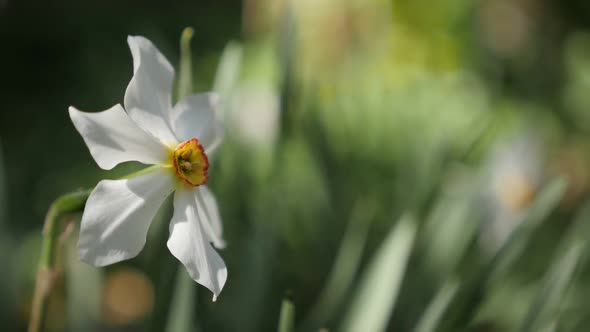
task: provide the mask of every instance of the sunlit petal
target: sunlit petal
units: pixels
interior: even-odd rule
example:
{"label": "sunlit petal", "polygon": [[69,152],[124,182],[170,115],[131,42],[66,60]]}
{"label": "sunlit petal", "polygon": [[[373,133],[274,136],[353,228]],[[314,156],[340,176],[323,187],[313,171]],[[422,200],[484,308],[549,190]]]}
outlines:
{"label": "sunlit petal", "polygon": [[74,125],[83,138],[97,164],[104,169],[110,169],[120,163],[128,161],[138,161],[147,164],[161,164],[166,162],[168,157],[167,148],[159,141],[138,127],[129,117],[120,105],[116,105],[106,111],[95,113],[82,112],[73,107],[69,107],[69,114]]}
{"label": "sunlit petal", "polygon": [[154,216],[165,199],[173,191],[173,175],[168,169],[161,168],[129,179],[119,180],[104,180],[100,182],[88,198],[82,219],[78,246],[79,254],[82,260],[95,266],[102,266],[111,264],[134,257],[140,252],[145,243],[149,226]]}
{"label": "sunlit petal", "polygon": [[127,88],[124,100],[125,108],[131,117],[139,126],[152,134],[167,145],[173,145],[179,143],[172,131],[172,127],[170,123],[171,98],[172,84],[174,77],[174,69],[152,42],[142,36],[128,36],[128,43],[133,57],[134,69],[134,75]]}
{"label": "sunlit petal", "polygon": [[213,299],[214,301],[220,293],[227,279],[227,269],[224,262],[211,245],[205,230],[202,224],[195,197],[194,191],[182,188],[176,191],[174,199],[174,214],[170,226],[170,237],[167,243],[169,250],[179,261],[183,263],[192,279],[211,290],[214,294]]}
{"label": "sunlit petal", "polygon": [[197,202],[198,209],[205,232],[206,232],[216,248],[225,248],[225,242],[223,238],[223,229],[217,202],[213,194],[206,185],[201,185],[195,191],[195,195]]}
{"label": "sunlit petal", "polygon": [[181,142],[193,138],[198,138],[205,150],[208,155],[222,142],[223,136],[223,129],[216,119],[215,112],[218,102],[218,96],[213,93],[201,93],[184,98],[175,105],[172,111],[172,121],[176,135]]}

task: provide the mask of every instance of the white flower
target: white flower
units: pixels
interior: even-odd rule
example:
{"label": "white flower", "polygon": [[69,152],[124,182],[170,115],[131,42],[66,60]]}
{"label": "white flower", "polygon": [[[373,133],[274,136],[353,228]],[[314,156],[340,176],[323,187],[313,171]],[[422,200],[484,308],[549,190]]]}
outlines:
{"label": "white flower", "polygon": [[542,183],[543,166],[543,151],[541,142],[539,137],[531,131],[519,136],[509,137],[497,144],[491,151],[487,165],[487,183],[485,196],[490,219],[482,226],[481,244],[488,252],[493,253],[500,248],[517,226],[522,222],[526,207],[532,202],[538,189]]}
{"label": "white flower", "polygon": [[82,219],[78,249],[82,260],[95,266],[104,266],[134,257],[143,249],[151,221],[166,197],[174,191],[174,212],[170,225],[170,235],[167,245],[170,251],[186,268],[192,278],[213,292],[213,301],[219,295],[227,278],[227,270],[223,261],[211,244],[218,248],[223,247],[222,228],[217,203],[212,193],[205,185],[208,178],[208,157],[222,141],[223,131],[215,118],[214,109],[218,100],[214,94],[206,93],[190,96],[171,106],[171,91],[175,72],[169,62],[147,38],[131,35],[128,40],[134,62],[134,74],[125,92],[124,103],[125,109],[119,104],[105,111],[96,113],[84,113],[70,106],[69,113],[74,125],[83,138],[97,164],[104,169],[110,169],[122,162],[131,161],[158,165],[149,171],[128,179],[100,181],[88,199]]}

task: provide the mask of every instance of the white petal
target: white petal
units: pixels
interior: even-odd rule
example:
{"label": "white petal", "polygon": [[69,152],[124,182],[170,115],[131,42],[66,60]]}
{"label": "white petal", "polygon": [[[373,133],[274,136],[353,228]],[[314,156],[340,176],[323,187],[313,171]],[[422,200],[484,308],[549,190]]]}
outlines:
{"label": "white petal", "polygon": [[206,287],[213,292],[213,300],[215,301],[222,289],[227,278],[227,269],[224,262],[211,245],[201,222],[201,216],[198,210],[195,195],[192,189],[185,189],[183,188],[176,191],[174,199],[174,214],[170,226],[170,237],[167,244],[170,251],[186,268],[191,278],[200,284]]}
{"label": "white petal", "polygon": [[193,138],[197,138],[203,146],[208,154],[212,152],[223,140],[223,129],[216,119],[215,110],[218,104],[218,96],[213,93],[203,93],[189,96],[183,99],[176,104],[172,112],[172,121],[176,136],[181,142]]}
{"label": "white petal", "polygon": [[221,249],[226,246],[222,233],[223,233],[223,228],[217,203],[213,194],[206,185],[201,185],[195,191],[195,196],[197,201],[198,211],[201,212],[203,227],[211,241],[212,241],[215,247]]}
{"label": "white petal", "polygon": [[106,111],[95,113],[82,112],[73,107],[69,107],[69,114],[74,125],[83,138],[97,164],[104,169],[110,169],[122,162],[131,161],[138,161],[147,164],[158,164],[165,163],[169,153],[165,146],[137,126],[128,116],[120,105],[116,105]]}
{"label": "white petal", "polygon": [[133,57],[134,69],[134,75],[127,88],[124,100],[125,108],[131,117],[139,126],[153,135],[167,145],[174,145],[178,143],[172,131],[170,123],[171,97],[171,92],[174,75],[174,69],[153,43],[144,37],[136,36],[128,36],[128,43]]}
{"label": "white petal", "polygon": [[88,198],[82,219],[78,247],[79,254],[82,260],[95,266],[103,266],[134,257],[140,252],[145,243],[149,226],[154,216],[165,199],[173,191],[173,174],[167,168],[160,168],[155,170],[129,179],[119,180],[104,180],[100,182]]}

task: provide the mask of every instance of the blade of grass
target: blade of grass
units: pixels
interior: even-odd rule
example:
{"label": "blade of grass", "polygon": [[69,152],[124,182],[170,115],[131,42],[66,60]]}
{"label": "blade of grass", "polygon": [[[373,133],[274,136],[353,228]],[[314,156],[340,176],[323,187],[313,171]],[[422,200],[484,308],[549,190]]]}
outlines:
{"label": "blade of grass", "polygon": [[546,323],[547,316],[555,317],[557,313],[559,304],[572,280],[577,267],[578,267],[583,254],[584,244],[580,242],[576,241],[569,246],[567,251],[563,256],[559,255],[554,261],[545,277],[540,291],[537,295],[520,329],[521,332],[537,331],[541,330],[543,323]]}
{"label": "blade of grass", "polygon": [[540,193],[537,198],[523,215],[523,219],[490,260],[486,262],[484,266],[473,272],[466,279],[458,294],[449,306],[451,309],[447,314],[444,322],[439,331],[455,331],[464,329],[485,297],[485,292],[491,283],[505,273],[524,250],[532,233],[553,210],[557,206],[564,194],[568,183],[562,178],[557,178],[548,184]]}
{"label": "blade of grass", "polygon": [[90,329],[100,317],[101,307],[101,293],[103,282],[103,270],[95,268],[82,262],[78,256],[77,245],[77,236],[72,236],[67,242],[65,271],[64,272],[67,277],[65,280],[66,284],[68,331],[86,331]]}
{"label": "blade of grass", "polygon": [[278,332],[293,332],[294,330],[295,311],[295,307],[291,299],[287,296],[282,302],[279,320],[278,328]]}
{"label": "blade of grass", "polygon": [[477,239],[478,230],[481,225],[478,218],[474,218],[475,210],[478,206],[478,193],[481,189],[470,181],[468,185],[462,182],[459,186],[447,188],[442,194],[433,211],[421,231],[422,240],[427,243],[432,262],[436,262],[437,272],[443,282],[428,304],[414,328],[414,332],[421,332],[440,331],[440,326],[443,319],[460,290],[464,286],[456,275],[459,264],[471,254],[470,249]]}
{"label": "blade of grass", "polygon": [[456,295],[459,288],[459,282],[456,280],[450,279],[441,287],[421,317],[414,331],[417,332],[433,332],[438,330],[437,328],[447,309],[452,300]]}
{"label": "blade of grass", "polygon": [[525,214],[521,222],[494,256],[488,266],[488,278],[493,279],[498,277],[503,274],[524,250],[532,233],[541,223],[554,209],[558,204],[563,196],[567,187],[567,182],[562,178],[557,178],[547,185],[547,186],[528,209]]}
{"label": "blade of grass", "polygon": [[375,216],[376,207],[367,200],[358,200],[352,210],[352,215],[334,264],[327,281],[326,286],[320,295],[319,299],[310,312],[309,317],[306,321],[304,330],[308,330],[317,329],[320,325],[329,321],[342,302],[353,281],[360,264],[367,237],[368,230],[370,223]]}
{"label": "blade of grass", "polygon": [[414,218],[404,214],[389,234],[373,258],[368,269],[363,276],[358,292],[351,306],[342,330],[346,332],[368,331],[380,332],[385,330],[394,307],[397,296],[405,271],[414,241],[417,228]]}
{"label": "blade of grass", "polygon": [[590,234],[590,203],[587,203],[579,213],[574,223],[570,228],[568,232],[561,242],[553,261],[542,282],[541,288],[530,307],[526,317],[523,322],[520,331],[524,332],[531,331],[539,331],[549,321],[557,320],[559,313],[559,306],[569,286],[574,279],[575,273],[584,260],[588,249],[588,241],[586,240]]}
{"label": "blade of grass", "polygon": [[555,332],[559,331],[559,325],[557,320],[555,320],[543,328],[538,331],[545,332]]}
{"label": "blade of grass", "polygon": [[171,314],[171,305],[175,293],[177,277],[178,272],[187,273],[179,268],[179,262],[169,252],[165,244],[168,238],[168,221],[172,218],[173,212],[172,197],[168,197],[164,202],[156,215],[152,224],[158,227],[153,227],[153,237],[149,247],[146,248],[144,267],[154,283],[155,289],[155,298],[154,307],[148,320],[147,331],[156,332],[164,331],[168,325],[169,317]]}
{"label": "blade of grass", "polygon": [[7,206],[6,201],[6,196],[5,189],[6,191],[5,172],[2,146],[0,143],[0,230],[4,225],[4,221],[7,215],[6,206]]}
{"label": "blade of grass", "polygon": [[175,283],[175,288],[172,300],[168,322],[166,328],[166,332],[177,332],[196,331],[192,317],[195,311],[195,303],[196,289],[194,282],[184,270],[184,266],[178,266],[179,271],[176,273],[177,277]]}

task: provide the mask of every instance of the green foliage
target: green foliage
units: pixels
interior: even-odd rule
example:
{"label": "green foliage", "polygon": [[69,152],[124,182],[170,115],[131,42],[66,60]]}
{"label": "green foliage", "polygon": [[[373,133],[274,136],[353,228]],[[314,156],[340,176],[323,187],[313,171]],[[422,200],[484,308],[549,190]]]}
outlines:
{"label": "green foliage", "polygon": [[6,190],[5,169],[3,151],[2,145],[0,140],[0,227],[4,227],[5,219],[7,215]]}
{"label": "green foliage", "polygon": [[286,298],[282,302],[280,315],[279,320],[278,332],[293,332],[295,329],[294,325],[295,317],[295,308],[293,303],[290,299]]}
{"label": "green foliage", "polygon": [[[590,321],[588,250],[590,207],[590,124],[588,115],[590,79],[588,11],[574,1],[555,4],[560,10],[548,11],[534,2],[488,1],[481,2],[335,1],[256,1],[171,5],[165,10],[114,3],[93,6],[94,18],[73,16],[62,21],[63,10],[49,8],[45,19],[21,9],[20,16],[3,16],[7,68],[0,121],[2,144],[0,156],[0,261],[9,272],[0,278],[0,326],[9,331],[23,331],[32,286],[43,216],[52,201],[63,193],[91,187],[103,177],[118,178],[142,167],[131,162],[111,172],[99,171],[67,117],[67,102],[99,110],[121,101],[132,71],[123,36],[137,33],[151,38],[178,69],[177,97],[205,89],[216,91],[222,97],[218,113],[225,126],[225,140],[211,164],[210,185],[218,200],[228,247],[219,251],[228,267],[227,285],[216,302],[188,278],[166,247],[170,209],[167,203],[153,223],[145,249],[138,258],[104,270],[91,270],[76,260],[75,235],[67,244],[66,277],[58,283],[51,314],[53,330],[206,331],[405,331],[428,332],[483,331],[586,331]],[[140,303],[141,294],[111,299],[109,278],[116,269],[129,266],[149,280],[152,303]],[[83,197],[78,193],[56,201],[60,213],[79,211]],[[180,51],[176,47],[179,33],[188,23],[196,28],[182,34]],[[103,30],[95,28],[106,16],[113,22]],[[64,9],[81,6],[67,0]],[[64,258],[57,254],[44,261]]]}
{"label": "green foliage", "polygon": [[413,217],[409,215],[404,215],[387,237],[370,264],[352,303],[348,317],[344,322],[343,331],[385,331],[392,311],[394,307],[410,254],[416,231],[416,223]]}

